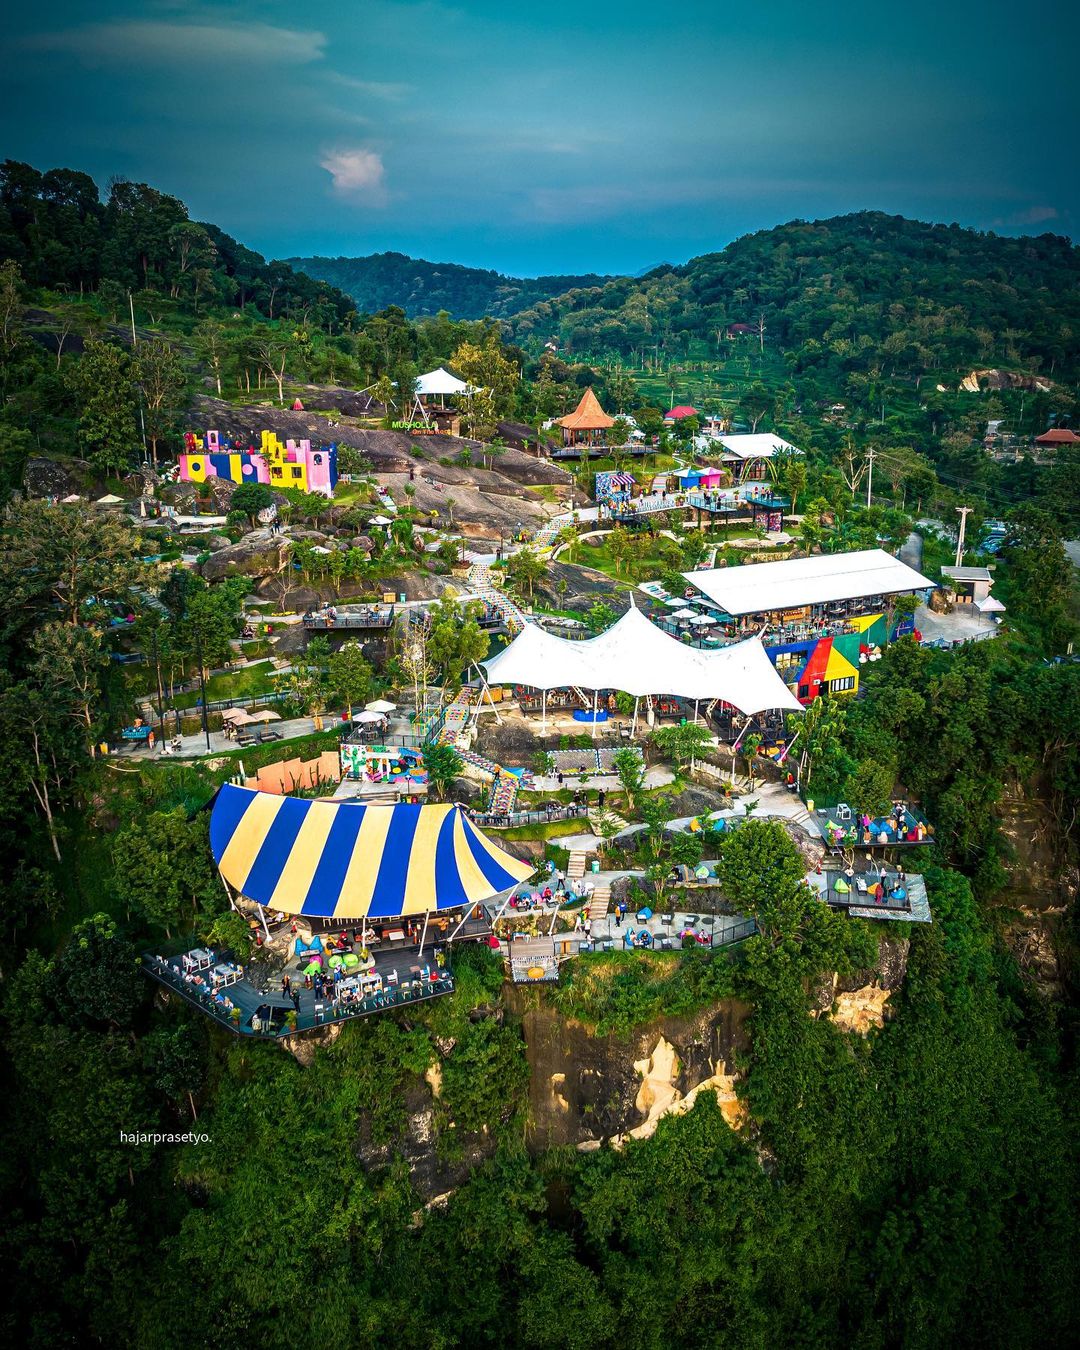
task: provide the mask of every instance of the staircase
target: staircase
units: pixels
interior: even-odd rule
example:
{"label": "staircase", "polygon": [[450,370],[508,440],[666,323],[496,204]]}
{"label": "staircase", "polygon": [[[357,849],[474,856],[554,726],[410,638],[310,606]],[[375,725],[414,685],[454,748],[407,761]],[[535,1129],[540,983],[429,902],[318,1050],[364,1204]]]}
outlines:
{"label": "staircase", "polygon": [[602,820],[613,823],[616,827],[616,834],[629,826],[629,822],[612,809],[605,806],[602,810],[598,808],[590,809],[588,819],[594,834],[600,837],[600,824]]}
{"label": "staircase", "polygon": [[570,853],[566,873],[568,881],[579,881],[584,875],[586,867],[586,855],[584,851],[576,850]]}
{"label": "staircase", "polygon": [[513,811],[520,785],[517,777],[499,768],[493,782],[492,791],[489,803],[489,811],[494,814],[509,814]]}
{"label": "staircase", "polygon": [[610,910],[611,895],[610,884],[605,881],[597,884],[588,904],[587,916],[590,921],[597,921],[606,917]]}
{"label": "staircase", "polygon": [[471,594],[483,602],[491,609],[500,614],[512,636],[521,631],[530,620],[512,599],[496,586],[489,568],[484,563],[475,563],[470,566],[467,576],[467,581]]}

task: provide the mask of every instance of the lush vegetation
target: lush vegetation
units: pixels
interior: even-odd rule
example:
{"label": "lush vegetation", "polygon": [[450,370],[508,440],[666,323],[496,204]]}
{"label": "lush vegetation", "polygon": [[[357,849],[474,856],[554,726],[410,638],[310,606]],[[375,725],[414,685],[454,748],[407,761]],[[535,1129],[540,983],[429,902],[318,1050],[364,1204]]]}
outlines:
{"label": "lush vegetation", "polygon": [[[1077,503],[1065,457],[1014,495],[998,580],[1010,629],[993,642],[934,652],[900,639],[864,672],[861,699],[815,702],[796,749],[810,793],[875,808],[900,785],[918,795],[937,831],[926,873],[934,925],[850,923],[814,900],[787,832],[753,818],[715,845],[720,887],[759,929],[733,953],[623,954],[580,958],[556,990],[506,996],[500,962],[480,946],[455,958],[456,996],[350,1025],[301,1061],[272,1044],[237,1041],[188,1008],[158,1001],[136,967],[140,950],[204,938],[244,952],[250,943],[210,864],[205,808],[237,760],[131,763],[99,755],[98,744],[134,714],[136,693],[159,696],[230,659],[243,626],[244,579],[208,584],[185,568],[146,559],[146,536],[109,515],[15,497],[0,516],[0,738],[7,775],[0,825],[5,860],[0,1198],[7,1338],[32,1348],[121,1342],[150,1347],[288,1345],[306,1333],[335,1346],[738,1347],[1046,1346],[1078,1342],[1075,901],[1053,920],[1061,980],[1048,992],[1022,972],[1002,933],[1019,869],[998,818],[1008,793],[1035,801],[1061,878],[1075,873],[1080,784],[1080,665],[1060,659],[1075,632],[1075,581],[1063,547]],[[441,358],[493,390],[479,418],[544,413],[594,381],[622,412],[658,394],[643,378],[545,357],[532,364],[490,325],[407,318],[400,308],[361,320],[336,292],[247,253],[152,190],[118,183],[103,205],[88,179],[8,164],[0,177],[0,463],[7,497],[32,450],[80,445],[102,475],[117,474],[172,433],[196,373],[247,399],[253,383],[280,399],[287,376],[392,383]],[[803,502],[800,547],[831,550],[903,541],[922,499],[950,502],[974,427],[949,448],[950,403],[922,455],[911,430],[940,415],[918,372],[981,357],[976,325],[990,324],[989,360],[1009,330],[1021,367],[1073,378],[1071,253],[1061,241],[997,241],[868,218],[757,235],[710,261],[597,290],[615,323],[635,294],[684,297],[710,273],[709,325],[765,316],[757,376],[785,365],[812,395],[870,403],[876,347],[888,356],[902,411],[880,428],[882,503],[854,505],[867,421],[808,423],[779,381],[743,400],[764,422],[805,429],[806,462],[781,464],[784,486]],[[746,1026],[734,1055],[745,1125],[733,1130],[710,1094],[645,1140],[589,1153],[535,1147],[546,1084],[531,1083],[526,1024],[558,1036],[569,1024],[622,1065],[649,1051],[667,1018],[710,1018],[712,1009]],[[389,678],[421,705],[433,680],[453,688],[487,647],[471,608],[447,597],[396,637],[380,671],[358,643],[312,639],[275,681],[293,705],[314,713],[364,703]],[[673,864],[701,861],[705,836],[666,832],[671,805],[644,789],[640,761],[622,750],[616,763],[626,807],[646,823],[633,848],[650,896],[662,897]],[[300,544],[290,575],[333,585],[419,560],[419,523],[405,506],[386,537],[328,557]],[[622,581],[646,567],[676,574],[723,540],[691,531],[682,543],[612,532],[598,553]],[[833,977],[866,984],[889,968],[894,979],[885,1025],[859,1037],[828,1016]],[[653,742],[685,773],[707,746],[694,726],[662,730]],[[545,561],[529,549],[508,560],[507,579],[527,600],[544,585]],[[586,341],[585,308],[560,302],[542,322],[564,324],[564,342]],[[674,345],[714,340],[688,308],[662,334]],[[115,661],[118,624],[148,657],[135,674]],[[235,500],[230,527],[245,527],[266,501],[254,491]],[[462,766],[450,749],[429,763],[440,794]],[[375,507],[359,490],[341,521],[362,529]],[[210,690],[265,687],[269,672],[257,667]],[[141,336],[134,352],[121,339],[130,291]],[[292,518],[318,520],[327,503],[296,497]],[[928,533],[926,567],[932,574],[952,552]],[[562,822],[517,831],[533,842],[577,827]],[[333,733],[289,743],[302,756],[333,744]],[[242,753],[248,771],[283,754],[262,746]],[[596,632],[614,616],[600,599],[586,617]],[[887,339],[910,329],[929,356]],[[638,421],[661,435],[655,404]]]}
{"label": "lush vegetation", "polygon": [[361,313],[374,313],[392,305],[401,306],[410,317],[434,316],[443,310],[461,319],[503,318],[576,288],[602,285],[608,279],[594,274],[575,276],[546,276],[528,279],[508,277],[490,270],[445,263],[433,263],[394,252],[384,252],[362,257],[313,257],[288,259],[289,265],[347,293]]}

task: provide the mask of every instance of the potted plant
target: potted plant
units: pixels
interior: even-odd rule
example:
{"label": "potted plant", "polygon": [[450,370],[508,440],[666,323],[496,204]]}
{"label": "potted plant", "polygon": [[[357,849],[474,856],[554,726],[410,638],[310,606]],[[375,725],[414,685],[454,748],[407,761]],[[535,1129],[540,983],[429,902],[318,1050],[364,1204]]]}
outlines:
{"label": "potted plant", "polygon": [[297,1013],[295,1009],[287,1011],[285,1020],[287,1028],[291,1031],[295,1031],[297,1027]]}

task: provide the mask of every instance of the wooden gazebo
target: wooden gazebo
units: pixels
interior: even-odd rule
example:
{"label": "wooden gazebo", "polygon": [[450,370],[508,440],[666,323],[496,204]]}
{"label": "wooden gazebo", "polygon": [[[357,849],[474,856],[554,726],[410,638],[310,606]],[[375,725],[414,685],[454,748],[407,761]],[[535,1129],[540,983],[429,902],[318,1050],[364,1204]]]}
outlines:
{"label": "wooden gazebo", "polygon": [[558,424],[562,427],[564,445],[593,445],[604,440],[603,434],[614,425],[615,419],[605,413],[599,403],[591,387],[585,390],[576,409],[570,414],[560,419]]}

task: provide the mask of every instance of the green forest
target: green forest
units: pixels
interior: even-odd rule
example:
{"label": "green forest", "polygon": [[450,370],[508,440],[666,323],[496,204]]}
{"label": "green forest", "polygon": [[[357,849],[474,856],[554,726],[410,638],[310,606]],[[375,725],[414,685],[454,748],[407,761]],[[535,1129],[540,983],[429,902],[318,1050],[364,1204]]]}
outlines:
{"label": "green forest", "polygon": [[[983,452],[985,421],[996,412],[1024,437],[1076,416],[1080,327],[1077,250],[1062,238],[1005,239],[871,214],[780,227],[640,281],[543,277],[532,283],[397,258],[358,282],[267,262],[153,187],[117,181],[103,197],[88,175],[6,161],[0,170],[0,735],[4,753],[0,1105],[2,1326],[29,1350],[122,1342],[155,1350],[290,1346],[307,1334],[329,1347],[817,1348],[1048,1347],[1080,1343],[1076,892],[1080,747],[1077,580],[1064,548],[1080,524],[1076,452],[1002,466]],[[897,639],[865,670],[858,699],[821,698],[800,726],[812,793],[873,803],[910,792],[937,826],[925,873],[932,925],[841,918],[809,894],[805,861],[776,821],[752,818],[717,846],[721,885],[759,931],[731,950],[593,953],[576,958],[556,989],[508,990],[501,961],[480,945],[461,947],[454,996],[356,1021],[298,1051],[234,1035],[175,998],[166,1007],[139,968],[139,953],[210,941],[259,961],[210,860],[207,807],[241,756],[134,762],[96,752],[134,713],[133,683],[114,655],[111,618],[130,613],[138,642],[181,672],[223,662],[244,629],[245,578],[208,582],[173,553],[153,554],[128,518],[36,499],[23,490],[28,459],[88,462],[102,487],[120,486],[145,459],[174,459],[196,392],[244,409],[372,387],[386,397],[438,362],[492,391],[471,429],[497,466],[502,418],[534,427],[594,387],[611,410],[637,417],[669,464],[695,429],[663,430],[664,399],[703,392],[736,420],[789,434],[807,454],[782,464],[783,486],[798,505],[797,546],[807,553],[900,545],[923,509],[974,505],[968,562],[989,515],[1006,518],[995,591],[1008,604],[1008,626],[996,639],[938,651]],[[613,1063],[680,1019],[729,1017],[745,1029],[734,1064],[743,1125],[733,1129],[711,1094],[621,1147],[543,1147],[527,1027],[576,1030]],[[1039,982],[1014,935],[1032,918],[1024,887],[1031,862],[1005,827],[1020,807],[1055,871],[1045,917],[1057,978]],[[311,642],[284,680],[307,707],[370,697],[376,671]],[[884,1023],[860,1035],[828,1016],[836,984],[882,981],[904,951]],[[702,858],[702,843],[663,831],[671,802],[655,793],[639,803],[651,876]],[[477,624],[446,601],[433,630],[448,687],[457,681]],[[384,547],[397,568],[424,566],[407,491]],[[961,395],[959,378],[990,365],[1046,385]],[[663,545],[666,574],[700,561],[708,541],[694,530]],[[360,486],[333,526],[354,541],[379,507]],[[526,550],[508,580],[531,591],[550,569]],[[227,518],[235,541],[264,502],[250,495]],[[379,559],[339,556],[378,592]],[[874,504],[862,506],[867,449],[879,451]],[[928,532],[926,567],[936,575],[953,548]],[[333,730],[289,743],[289,754],[334,747]],[[265,745],[242,756],[248,772],[286,753]],[[409,684],[392,660],[377,672],[378,688]],[[294,520],[318,523],[323,501],[294,503]],[[296,555],[316,571],[310,541]]]}
{"label": "green forest", "polygon": [[434,316],[444,310],[459,319],[507,318],[518,312],[582,288],[603,286],[608,278],[594,274],[513,278],[493,271],[448,263],[435,263],[394,252],[383,252],[361,257],[296,257],[285,260],[295,269],[346,292],[361,313],[373,313],[392,305],[400,306],[409,317]]}

